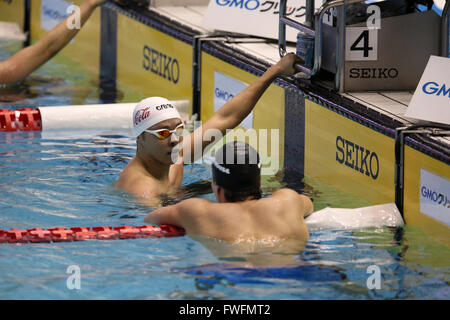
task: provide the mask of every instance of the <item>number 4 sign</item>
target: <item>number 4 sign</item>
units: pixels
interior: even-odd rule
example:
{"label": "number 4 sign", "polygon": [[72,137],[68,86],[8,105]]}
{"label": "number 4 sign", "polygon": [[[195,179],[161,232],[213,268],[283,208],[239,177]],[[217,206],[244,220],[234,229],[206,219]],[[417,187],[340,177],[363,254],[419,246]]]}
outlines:
{"label": "number 4 sign", "polygon": [[369,29],[365,27],[347,27],[346,30],[346,48],[345,61],[358,61],[365,60],[370,61],[377,60],[377,35],[378,37],[377,29]]}

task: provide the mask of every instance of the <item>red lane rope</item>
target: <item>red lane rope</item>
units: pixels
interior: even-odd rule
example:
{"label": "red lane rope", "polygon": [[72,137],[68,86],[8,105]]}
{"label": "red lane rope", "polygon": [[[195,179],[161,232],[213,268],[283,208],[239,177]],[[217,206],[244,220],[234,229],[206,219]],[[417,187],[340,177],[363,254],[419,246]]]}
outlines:
{"label": "red lane rope", "polygon": [[15,131],[41,131],[42,127],[42,122],[40,113],[38,109],[26,108],[14,110],[4,109],[0,109],[0,131],[4,131],[8,132]]}
{"label": "red lane rope", "polygon": [[40,228],[26,229],[15,229],[6,230],[0,229],[0,243],[36,243],[63,242],[89,240],[101,240],[124,239],[163,237],[172,237],[183,236],[185,233],[183,229],[168,225],[162,225],[158,227],[151,225],[145,225],[136,227],[130,226],[124,226],[112,227],[108,226],[88,227],[74,227],[67,229],[62,227],[45,229]]}
{"label": "red lane rope", "polygon": [[[137,226],[139,227],[126,226],[112,227],[108,226],[92,227],[74,227],[69,229],[63,228],[51,228],[46,230],[41,228],[25,229],[14,229],[6,230],[0,229],[0,243],[26,243],[76,241],[95,239],[100,240],[123,239],[158,237],[168,237],[183,236],[185,233],[183,229],[168,225],[162,225],[158,227],[150,225]],[[40,131],[42,128],[42,122],[40,113],[38,109],[25,108],[14,110],[0,109],[0,131],[12,132],[13,131]]]}
{"label": "red lane rope", "polygon": [[[46,230],[41,228],[25,229],[14,229],[6,230],[0,229],[0,243],[29,243],[50,242],[77,241],[94,239],[101,240],[161,237],[167,237],[182,236],[185,234],[183,229],[168,225],[162,225],[159,227],[149,225],[135,227],[129,226],[109,227],[111,226],[89,227],[74,227],[69,229],[63,228],[50,228]],[[0,132],[25,131],[40,131],[42,128],[42,121],[39,109],[25,108],[14,110],[0,109]]]}

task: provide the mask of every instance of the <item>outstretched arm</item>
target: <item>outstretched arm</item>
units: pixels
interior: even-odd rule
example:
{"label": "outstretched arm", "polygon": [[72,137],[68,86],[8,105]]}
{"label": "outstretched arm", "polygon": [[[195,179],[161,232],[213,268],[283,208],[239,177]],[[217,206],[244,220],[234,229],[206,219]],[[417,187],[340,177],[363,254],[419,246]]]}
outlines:
{"label": "outstretched arm", "polygon": [[187,233],[202,233],[197,231],[203,228],[201,227],[208,224],[202,217],[207,210],[209,202],[208,200],[197,198],[192,198],[190,199],[184,200],[176,204],[156,209],[145,217],[144,221],[151,224],[158,225],[166,224],[184,228]]}
{"label": "outstretched arm", "polygon": [[157,209],[147,215],[144,219],[145,222],[155,225],[167,224],[179,227],[183,227],[183,226],[180,220],[180,214],[179,205],[175,204]]}
{"label": "outstretched arm", "polygon": [[[79,29],[69,29],[66,22],[73,18],[71,15],[50,31],[41,39],[33,45],[23,49],[5,61],[0,62],[0,84],[14,83],[23,79],[51,58],[65,46],[78,33]],[[80,7],[80,27],[83,26],[97,6],[103,4],[107,0],[84,0]]]}
{"label": "outstretched arm", "polygon": [[301,58],[292,53],[285,55],[277,64],[270,67],[264,74],[245,89],[226,103],[209,119],[199,128],[186,138],[183,143],[183,151],[186,161],[195,161],[194,147],[201,139],[202,152],[212,142],[203,139],[203,135],[207,130],[212,129],[219,130],[223,136],[227,129],[232,129],[241,123],[254,107],[262,95],[276,77],[283,75],[293,75],[296,71],[293,64],[301,62]]}

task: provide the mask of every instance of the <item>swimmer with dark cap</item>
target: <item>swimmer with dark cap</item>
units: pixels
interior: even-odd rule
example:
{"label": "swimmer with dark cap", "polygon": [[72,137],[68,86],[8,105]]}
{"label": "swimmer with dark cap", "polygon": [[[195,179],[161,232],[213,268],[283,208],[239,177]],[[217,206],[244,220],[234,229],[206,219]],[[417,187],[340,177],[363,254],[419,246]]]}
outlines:
{"label": "swimmer with dark cap", "polygon": [[[133,114],[133,131],[137,144],[136,156],[132,158],[119,177],[115,186],[136,196],[146,204],[154,206],[160,202],[156,198],[162,194],[170,194],[175,192],[181,184],[183,175],[183,164],[195,162],[197,156],[201,157],[204,150],[212,141],[202,138],[210,130],[218,130],[224,135],[227,129],[232,129],[239,125],[252,110],[261,96],[276,77],[284,75],[293,75],[296,71],[294,65],[301,62],[301,58],[291,53],[284,56],[279,62],[272,66],[260,77],[245,89],[222,106],[215,114],[192,133],[186,137],[182,137],[183,127],[183,122],[175,107],[166,99],[158,97],[147,98],[140,102],[136,107]],[[200,153],[196,149],[200,146]]]}
{"label": "swimmer with dark cap", "polygon": [[216,153],[212,166],[212,188],[218,203],[198,198],[187,199],[176,204],[155,210],[146,216],[145,221],[152,224],[168,224],[183,228],[188,235],[195,235],[224,240],[231,242],[251,240],[281,240],[294,239],[306,242],[309,236],[304,218],[313,212],[313,203],[307,196],[298,194],[295,190],[284,188],[275,192],[269,197],[261,198],[260,179],[261,166],[258,153],[246,143],[235,141],[225,145]]}

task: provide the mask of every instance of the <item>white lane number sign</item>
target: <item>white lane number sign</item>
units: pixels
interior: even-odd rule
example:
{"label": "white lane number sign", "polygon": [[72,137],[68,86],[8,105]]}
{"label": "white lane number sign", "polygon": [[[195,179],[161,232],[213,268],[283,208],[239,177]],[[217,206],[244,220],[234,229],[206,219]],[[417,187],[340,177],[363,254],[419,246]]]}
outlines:
{"label": "white lane number sign", "polygon": [[363,60],[372,61],[377,60],[378,34],[377,29],[369,29],[366,27],[347,27],[346,30],[346,42],[345,61],[359,61]]}

